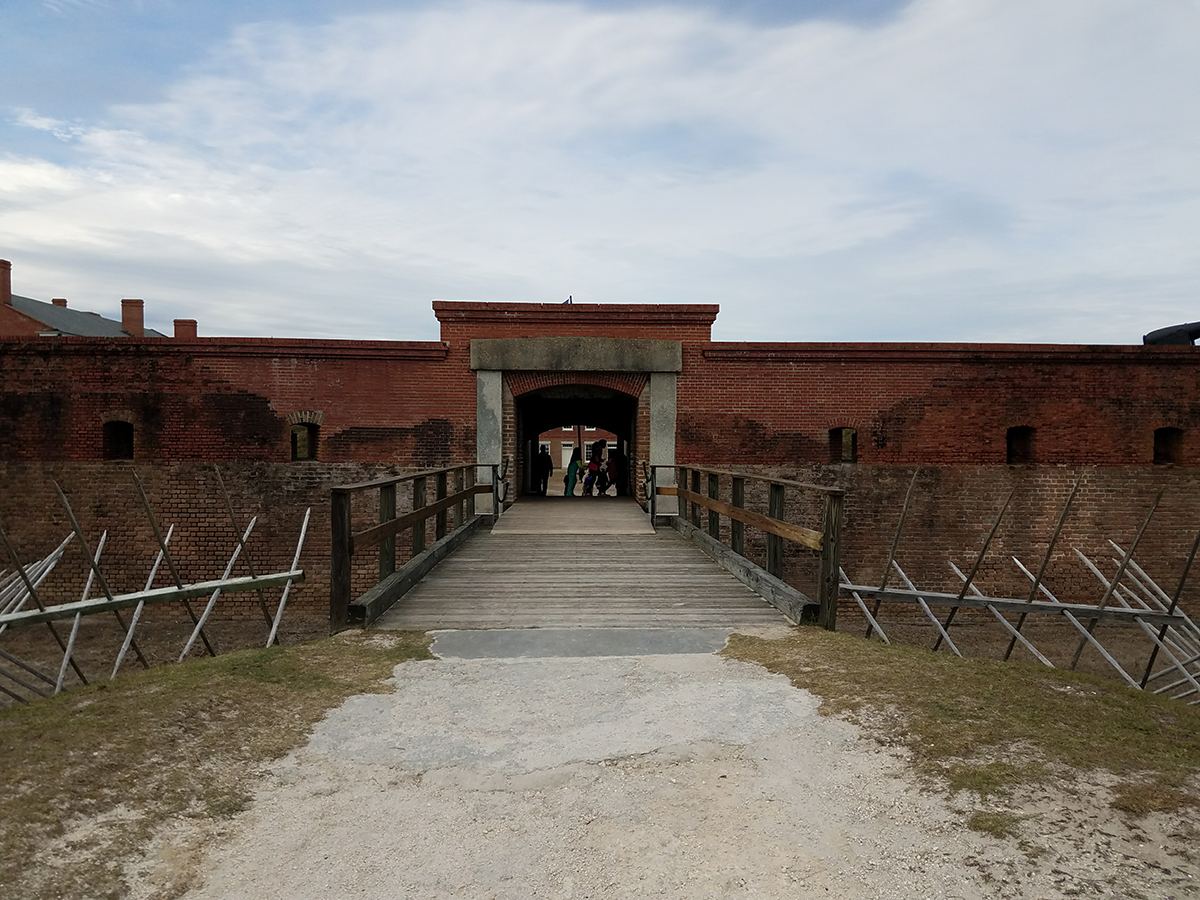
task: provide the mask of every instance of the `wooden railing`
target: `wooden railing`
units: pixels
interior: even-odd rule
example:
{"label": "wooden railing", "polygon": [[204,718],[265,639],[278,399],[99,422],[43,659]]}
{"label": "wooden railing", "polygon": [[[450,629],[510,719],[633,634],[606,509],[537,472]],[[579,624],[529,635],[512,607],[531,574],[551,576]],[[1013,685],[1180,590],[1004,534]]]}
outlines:
{"label": "wooden railing", "polygon": [[[721,516],[729,520],[729,549],[745,561],[744,565],[726,566],[798,622],[804,606],[814,603],[805,595],[783,582],[784,540],[821,554],[816,591],[817,623],[827,630],[835,630],[839,579],[841,531],[843,514],[844,491],[839,488],[798,482],[750,473],[698,467],[650,466],[647,495],[651,522],[659,515],[658,497],[677,496],[679,503],[677,521],[703,534],[715,542],[721,543]],[[789,523],[784,518],[788,490],[814,492],[823,496],[822,512],[816,528]],[[745,526],[755,527],[766,534],[766,573],[771,579],[756,578],[746,573],[758,568],[745,559]],[[765,514],[746,509],[746,485],[748,481],[767,484],[767,509]],[[659,472],[665,468],[678,476],[676,485],[660,484]],[[719,499],[722,477],[730,482],[729,503]]]}
{"label": "wooden railing", "polygon": [[[331,488],[330,628],[335,631],[345,627],[351,620],[369,623],[457,545],[451,539],[478,524],[474,498],[480,494],[492,494],[490,519],[495,523],[504,499],[500,487],[508,467],[467,464]],[[378,583],[352,603],[352,556],[378,546]],[[353,495],[371,491],[378,491],[379,524],[356,533],[352,532],[351,507]],[[396,567],[396,535],[411,529],[411,558],[400,573]],[[396,517],[397,487],[411,483],[412,499],[410,512]],[[491,468],[491,483],[475,483],[476,469]],[[433,517],[435,543],[427,549],[426,522]],[[429,502],[428,489],[431,482],[434,488],[434,502]],[[453,525],[448,517],[453,512]]]}

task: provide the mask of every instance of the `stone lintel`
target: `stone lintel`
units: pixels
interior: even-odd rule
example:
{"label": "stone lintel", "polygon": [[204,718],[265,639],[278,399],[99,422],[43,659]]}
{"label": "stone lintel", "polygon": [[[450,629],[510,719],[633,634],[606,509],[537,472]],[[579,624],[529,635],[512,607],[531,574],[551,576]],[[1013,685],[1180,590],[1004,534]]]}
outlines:
{"label": "stone lintel", "polygon": [[680,372],[682,368],[682,344],[678,341],[589,337],[541,337],[537,338],[499,338],[471,340],[471,369],[479,371],[549,371]]}

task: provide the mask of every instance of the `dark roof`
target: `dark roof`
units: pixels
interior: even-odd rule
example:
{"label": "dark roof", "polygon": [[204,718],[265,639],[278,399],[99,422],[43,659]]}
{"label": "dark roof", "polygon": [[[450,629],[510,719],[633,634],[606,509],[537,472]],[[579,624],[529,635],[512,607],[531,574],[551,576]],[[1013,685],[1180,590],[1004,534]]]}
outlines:
{"label": "dark roof", "polygon": [[[123,337],[128,335],[123,331],[121,322],[106,318],[95,313],[83,312],[20,296],[13,294],[11,305],[15,310],[45,325],[48,334],[105,337]],[[150,337],[166,337],[154,329],[145,328],[144,335]]]}

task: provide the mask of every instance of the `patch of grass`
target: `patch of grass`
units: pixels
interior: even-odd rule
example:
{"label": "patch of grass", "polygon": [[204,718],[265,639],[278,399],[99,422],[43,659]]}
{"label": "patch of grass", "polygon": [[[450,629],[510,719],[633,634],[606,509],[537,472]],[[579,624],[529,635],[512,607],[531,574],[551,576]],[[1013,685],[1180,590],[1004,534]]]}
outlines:
{"label": "patch of grass", "polygon": [[1018,771],[1019,767],[1010,762],[994,760],[990,761],[952,762],[943,764],[941,772],[951,792],[970,791],[983,798],[1009,793],[1010,787],[1018,778],[1042,773],[1044,768],[1032,762],[1027,763],[1024,771]]}
{"label": "patch of grass", "polygon": [[1135,817],[1142,817],[1155,812],[1173,812],[1181,809],[1200,805],[1200,799],[1173,786],[1133,781],[1119,784],[1114,790],[1115,796],[1112,806]]}
{"label": "patch of grass", "polygon": [[1107,770],[1122,778],[1127,787],[1118,792],[1117,806],[1135,814],[1158,803],[1196,802],[1186,787],[1200,771],[1200,709],[1094,677],[1047,668],[1030,663],[967,659],[802,627],[781,641],[733,635],[724,653],[728,656],[761,664],[822,698],[821,712],[853,719],[883,739],[905,744],[918,771],[953,790],[971,790],[983,796],[1003,793],[1018,785],[1035,783],[1056,772]]}
{"label": "patch of grass", "polygon": [[999,839],[1016,836],[1019,832],[1020,817],[1014,813],[993,811],[976,811],[969,816],[967,824],[969,828],[974,831],[990,835]]}
{"label": "patch of grass", "polygon": [[383,683],[398,662],[429,658],[430,637],[422,633],[348,633],[327,639],[288,647],[245,651],[156,668],[82,688],[37,703],[0,712],[0,891],[0,897],[42,898],[77,897],[116,898],[124,894],[121,864],[140,854],[155,831],[177,817],[229,817],[245,808],[263,763],[279,757],[304,741],[316,722],[350,695],[387,690]]}

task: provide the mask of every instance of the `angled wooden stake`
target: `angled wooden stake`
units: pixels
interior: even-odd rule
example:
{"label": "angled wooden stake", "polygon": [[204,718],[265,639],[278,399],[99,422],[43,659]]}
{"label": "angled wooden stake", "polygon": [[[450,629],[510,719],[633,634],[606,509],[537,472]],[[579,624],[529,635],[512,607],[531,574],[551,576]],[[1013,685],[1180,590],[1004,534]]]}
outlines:
{"label": "angled wooden stake", "polygon": [[[1175,656],[1164,642],[1156,637],[1154,630],[1141,619],[1134,619],[1155,645],[1155,649],[1162,649],[1173,667],[1182,675],[1184,680],[1192,685],[1193,690],[1189,694],[1200,690],[1200,684],[1192,673],[1188,671],[1185,665]],[[1112,588],[1111,594],[1119,603],[1127,608],[1132,608],[1122,595],[1121,590],[1114,585],[1110,584],[1103,574],[1088,557],[1076,548],[1075,552],[1085,565],[1106,588]]]}
{"label": "angled wooden stake", "polygon": [[[29,567],[26,573],[36,588],[40,586],[61,560],[67,545],[74,540],[74,534],[70,533],[57,549],[48,556]],[[19,573],[13,572],[14,583],[10,585],[11,593],[7,589],[2,599],[6,604],[0,613],[5,615],[20,611],[30,596]],[[7,630],[8,623],[0,623],[0,636]]]}
{"label": "angled wooden stake", "polygon": [[[1115,575],[1105,592],[1098,605],[1098,610],[1103,610],[1120,581],[1162,498],[1166,489],[1164,485],[1159,491],[1146,517],[1138,531],[1129,549],[1122,559]],[[1070,669],[1075,670],[1083,650],[1087,643],[1087,638],[1081,638],[1071,662]],[[1088,637],[1092,635],[1099,618],[1093,618],[1088,621],[1087,630]]]}
{"label": "angled wooden stake", "polygon": [[[1025,636],[1021,635],[992,604],[986,604],[986,607],[1007,631],[1041,662],[1048,667],[1054,668],[1052,662],[1041,653],[1036,648]],[[966,582],[967,576],[951,561],[950,567],[960,579]],[[970,589],[973,595],[978,598],[984,598],[983,593],[972,582]]]}
{"label": "angled wooden stake", "polygon": [[[865,603],[858,592],[852,590],[851,595],[856,601],[860,609],[868,621],[870,628],[876,632],[884,643],[890,645],[890,641],[878,623],[876,619],[868,609]],[[839,567],[839,573],[843,583],[849,584],[850,582],[843,568]]]}
{"label": "angled wooden stake", "polygon": [[[280,601],[267,641],[267,648],[277,642],[277,633],[293,581],[289,579],[284,586]],[[305,540],[311,512],[311,507],[306,510],[293,561],[292,572],[297,568]]]}
{"label": "angled wooden stake", "polygon": [[[57,482],[52,482],[69,520],[87,558],[91,569],[105,596],[109,601],[113,600],[113,595],[104,577],[100,571],[97,559],[93,558],[89,545],[78,521],[64,493]],[[114,609],[113,613],[122,631],[123,635],[129,632],[120,610]],[[149,664],[136,644],[132,645],[143,668],[149,669]]]}
{"label": "angled wooden stake", "polygon": [[[58,675],[55,687],[54,693],[58,694],[63,690],[69,661],[72,655],[76,639],[81,625],[82,611],[77,613],[74,619],[71,632],[68,639],[68,643]],[[108,533],[106,529],[102,534],[97,546],[94,562],[98,563],[107,540]],[[94,572],[90,570],[81,597],[81,601],[87,601],[93,581]]]}
{"label": "angled wooden stake", "polygon": [[[1200,531],[1198,531],[1187,558],[1177,587],[1171,598],[1167,612],[1174,613],[1200,546]],[[1148,682],[1157,656],[1158,647],[1154,646],[1141,682],[1143,689]],[[1160,640],[1164,638],[1169,627],[1168,625],[1162,625],[1158,636]]]}
{"label": "angled wooden stake", "polygon": [[[1127,684],[1135,689],[1139,687],[1137,683],[1120,665],[1094,637],[1077,617],[1067,610],[1063,610],[1063,615],[1081,634],[1084,640],[1090,642],[1106,661],[1120,674]],[[1024,574],[1032,581],[1036,577],[1018,558],[1012,557],[1013,561]],[[1052,602],[1057,604],[1061,602],[1042,584],[1038,590]]]}
{"label": "angled wooden stake", "polygon": [[[1027,602],[1033,603],[1036,598],[1054,549],[1079,488],[1083,476],[1080,472],[1075,481],[1061,511],[1037,574],[1033,581]],[[1004,661],[1009,659],[1017,641],[1015,634],[1004,654]],[[1028,613],[1022,613],[1019,617],[1015,629],[1019,633],[1023,627]]]}
{"label": "angled wooden stake", "polygon": [[[133,638],[134,633],[145,605],[145,601],[141,600],[137,605],[131,618],[130,627],[122,646],[117,657],[109,680],[114,680],[119,671]],[[144,591],[150,591],[164,556],[164,551],[160,548],[145,583]],[[174,524],[169,527],[163,544],[168,544],[173,534]]]}
{"label": "angled wooden stake", "polygon": [[[234,512],[230,496],[224,483],[218,467],[214,464],[214,473],[223,496],[228,515],[236,537],[242,543],[241,527]],[[271,626],[271,617],[265,602],[264,592],[260,589],[256,592],[260,608],[267,626]],[[249,549],[243,543],[242,548],[251,577],[258,577]]]}
{"label": "angled wooden stake", "polygon": [[[131,473],[140,499],[152,530],[167,563],[176,587],[183,588],[183,583],[177,568],[164,539],[162,533],[139,476],[135,471]],[[200,622],[189,601],[185,599],[182,603],[194,625]],[[201,627],[199,636],[210,656],[215,656],[216,653]]]}
{"label": "angled wooden stake", "polygon": [[[890,572],[895,559],[909,507],[911,497],[920,468],[918,467],[913,474],[906,492],[896,530],[887,561],[881,578],[879,590],[883,591],[886,587]],[[872,612],[872,618],[877,617],[882,600],[877,597]],[[869,624],[864,637],[869,637],[872,629]]]}
{"label": "angled wooden stake", "polygon": [[[37,593],[36,589],[19,559],[6,531],[0,525],[0,538],[11,561],[18,571],[31,599],[32,599],[39,610],[44,611],[45,607]],[[52,622],[47,622],[50,632],[65,654],[67,648],[66,644]],[[84,685],[88,684],[87,678],[73,659],[70,664]]]}
{"label": "angled wooden stake", "polygon": [[[925,599],[917,596],[917,602],[936,629],[945,640],[947,645],[959,659],[963,656],[930,608]],[[917,592],[917,588],[909,579],[897,563],[892,563],[897,572],[910,591]]]}
{"label": "angled wooden stake", "polygon": [[[196,640],[213,609],[222,591],[220,585],[213,590],[209,600],[179,658],[179,662],[183,662],[190,652]],[[239,556],[242,548],[256,524],[257,517],[253,517],[250,521],[240,542],[235,547],[227,565],[221,580],[228,580]]]}
{"label": "angled wooden stake", "polygon": [[[973,584],[973,580],[987,552],[1015,492],[1015,487],[1008,494],[991,528],[977,557],[969,575],[965,579],[958,596],[959,602],[964,598],[967,590]],[[942,630],[934,645],[933,650],[939,649],[945,630],[949,628],[959,608],[958,606],[953,606],[950,611]]]}

